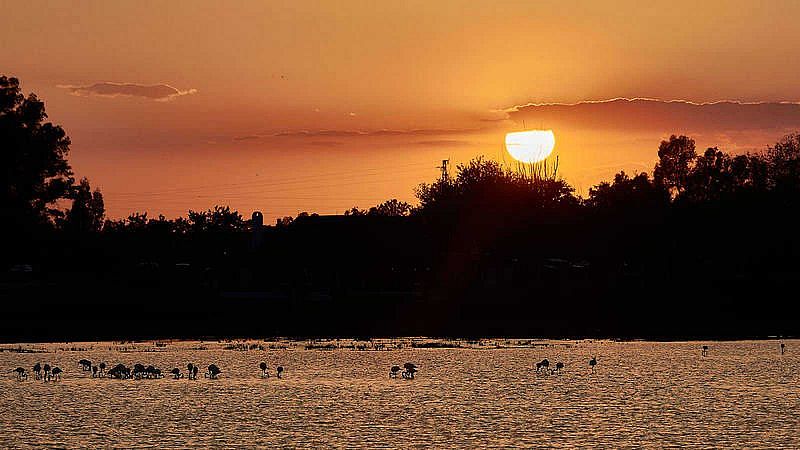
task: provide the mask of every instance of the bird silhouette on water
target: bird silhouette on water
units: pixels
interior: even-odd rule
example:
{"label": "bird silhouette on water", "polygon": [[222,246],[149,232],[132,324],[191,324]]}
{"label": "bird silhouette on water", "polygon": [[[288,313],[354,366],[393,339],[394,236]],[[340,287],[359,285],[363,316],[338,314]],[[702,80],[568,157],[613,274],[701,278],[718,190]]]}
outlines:
{"label": "bird silhouette on water", "polygon": [[198,366],[193,364],[194,363],[188,363],[187,366],[187,378],[190,380],[196,380],[199,370]]}
{"label": "bird silhouette on water", "polygon": [[42,368],[41,364],[37,362],[33,367],[32,369],[34,373],[34,379],[37,380],[41,379],[42,375]]}
{"label": "bird silhouette on water", "polygon": [[546,374],[547,372],[548,374],[549,366],[550,364],[548,359],[546,358],[541,361],[536,363],[536,372],[538,373],[542,372]]}
{"label": "bird silhouette on water", "polygon": [[284,370],[283,366],[278,366],[276,370],[277,374],[277,378],[282,378],[282,373],[283,375]]}
{"label": "bird silhouette on water", "polygon": [[396,379],[401,369],[399,365],[394,365],[390,368],[389,377],[389,378],[393,378]]}
{"label": "bird silhouette on water", "polygon": [[591,356],[593,357],[589,360],[589,364],[592,373],[595,373],[596,369],[597,361],[596,356]]}
{"label": "bird silhouette on water", "polygon": [[18,367],[12,371],[16,373],[16,376],[17,380],[27,380],[27,373],[25,369],[21,367]]}
{"label": "bird silhouette on water", "polygon": [[708,351],[709,349],[708,345],[703,345],[702,347],[702,351],[701,355],[705,357],[706,356],[708,355]]}
{"label": "bird silhouette on water", "polygon": [[402,378],[407,379],[414,379],[415,375],[418,370],[417,366],[415,364],[408,362],[406,362],[403,366],[405,370],[402,373]]}
{"label": "bird silhouette on water", "polygon": [[220,373],[222,372],[220,368],[214,364],[210,364],[207,369],[207,371],[205,375],[206,378],[213,379],[217,379]]}
{"label": "bird silhouette on water", "polygon": [[261,377],[264,378],[268,378],[269,376],[269,371],[268,373],[269,368],[267,364],[265,362],[261,362],[259,365],[259,367],[261,370]]}

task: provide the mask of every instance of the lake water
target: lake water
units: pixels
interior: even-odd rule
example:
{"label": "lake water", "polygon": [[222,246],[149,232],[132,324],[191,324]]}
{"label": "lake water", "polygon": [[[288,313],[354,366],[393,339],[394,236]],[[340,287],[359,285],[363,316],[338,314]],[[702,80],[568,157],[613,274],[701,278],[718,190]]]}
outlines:
{"label": "lake water", "polygon": [[[0,447],[124,447],[128,448],[221,447],[431,447],[446,448],[558,446],[649,447],[800,447],[800,341],[786,341],[787,353],[781,357],[778,341],[660,343],[595,341],[484,341],[458,344],[468,348],[410,348],[411,339],[384,342],[390,350],[306,350],[306,342],[247,342],[257,347],[249,351],[227,350],[228,342],[104,343],[0,345]],[[156,379],[134,380],[94,379],[76,365],[83,357],[95,362],[154,365],[165,371],[194,362],[202,368],[213,362],[224,371],[218,380]],[[29,370],[38,361],[65,369],[61,382],[17,381],[11,371],[19,365]],[[408,361],[420,368],[415,380],[388,379],[389,367]],[[535,362],[545,358],[567,364],[562,374],[536,375]],[[263,380],[258,365],[264,360],[274,376]],[[597,373],[592,374],[587,363],[592,354],[598,357]],[[274,378],[277,365],[286,367],[283,379]],[[701,356],[701,345],[710,345],[708,356]],[[18,353],[19,348],[43,353]]]}

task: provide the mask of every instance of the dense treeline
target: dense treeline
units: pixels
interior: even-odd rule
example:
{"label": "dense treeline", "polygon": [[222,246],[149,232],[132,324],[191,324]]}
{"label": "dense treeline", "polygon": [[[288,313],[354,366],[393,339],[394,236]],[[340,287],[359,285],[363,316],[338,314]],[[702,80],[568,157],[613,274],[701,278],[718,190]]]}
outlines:
{"label": "dense treeline", "polygon": [[4,245],[0,291],[6,312],[0,322],[2,339],[105,338],[164,336],[386,334],[665,337],[713,336],[732,337],[798,334],[800,321],[794,317],[794,292],[800,276],[796,213],[800,189],[800,135],[790,135],[759,153],[732,156],[714,147],[698,153],[692,138],[674,135],[661,143],[653,173],[618,174],[610,181],[594,186],[584,199],[546,163],[508,168],[480,157],[457,167],[455,173],[416,187],[417,207],[394,199],[364,210],[355,207],[338,217],[304,213],[264,226],[259,215],[248,219],[228,207],[219,206],[175,219],[136,213],[123,220],[106,220],[102,195],[84,179],[77,182],[67,161],[69,139],[60,127],[45,122],[44,105],[33,94],[23,98],[17,79],[0,77],[0,153],[4,169],[0,175]]}

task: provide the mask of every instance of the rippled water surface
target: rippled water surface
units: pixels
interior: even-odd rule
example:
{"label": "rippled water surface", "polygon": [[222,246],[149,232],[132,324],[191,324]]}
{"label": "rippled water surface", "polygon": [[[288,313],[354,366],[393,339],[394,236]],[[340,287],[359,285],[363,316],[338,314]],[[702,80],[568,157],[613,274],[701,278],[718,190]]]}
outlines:
{"label": "rippled water surface", "polygon": [[[663,343],[590,341],[483,342],[458,344],[474,348],[410,348],[410,340],[386,341],[388,350],[305,350],[306,342],[248,342],[265,349],[227,350],[224,342],[170,342],[158,347],[152,342],[1,345],[0,361],[0,447],[301,447],[491,447],[550,446],[659,447],[668,446],[781,447],[800,448],[800,341],[786,341],[788,351],[781,357],[777,341]],[[154,365],[165,371],[194,362],[203,368],[214,362],[224,371],[218,380],[155,379],[135,380],[94,379],[76,365],[83,357],[95,362]],[[19,365],[29,370],[38,361],[65,369],[61,382],[17,381],[12,370]],[[410,361],[421,367],[416,380],[388,379],[388,367]],[[567,364],[562,374],[536,375],[535,362],[545,358]],[[263,360],[270,366],[273,376],[263,380],[257,365]],[[592,375],[587,362],[593,354],[598,358],[597,372]],[[283,380],[273,377],[278,365],[287,368]],[[701,357],[701,345],[710,345],[709,356]]]}

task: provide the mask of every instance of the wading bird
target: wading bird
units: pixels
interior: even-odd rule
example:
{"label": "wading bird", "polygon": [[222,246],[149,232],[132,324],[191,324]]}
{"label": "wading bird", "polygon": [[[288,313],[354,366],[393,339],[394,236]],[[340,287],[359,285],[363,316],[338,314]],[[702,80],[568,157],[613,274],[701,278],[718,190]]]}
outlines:
{"label": "wading bird", "polygon": [[61,374],[64,372],[58,367],[54,367],[52,370],[52,374],[55,380],[56,381],[60,381],[61,377]]}
{"label": "wading bird", "polygon": [[707,357],[708,353],[709,347],[707,345],[703,345],[702,347],[702,351],[701,355],[705,357],[706,355]]}
{"label": "wading bird", "polygon": [[555,368],[554,372],[560,374],[562,369],[565,367],[564,363],[562,362],[557,362],[555,366]]}
{"label": "wading bird", "polygon": [[49,364],[45,363],[43,367],[44,374],[43,375],[43,380],[46,381],[50,381],[51,375],[51,367]]}
{"label": "wading bird", "polygon": [[170,373],[172,373],[173,376],[175,380],[182,378],[183,376],[179,368],[173,368]]}
{"label": "wading bird", "polygon": [[785,343],[780,343],[780,353],[781,355],[785,354],[785,352],[786,348]]}
{"label": "wading bird", "polygon": [[595,368],[597,364],[597,361],[596,356],[592,356],[592,357],[589,362],[589,364],[591,368],[591,372],[594,373],[595,373]]}
{"label": "wading bird", "polygon": [[282,378],[282,373],[283,375],[284,370],[283,366],[278,366],[276,370],[277,374],[277,376],[279,379]]}
{"label": "wading bird", "polygon": [[146,368],[141,364],[138,363],[134,365],[131,373],[133,377],[134,378],[138,380],[142,379],[145,376],[146,372]]}
{"label": "wading bird", "polygon": [[99,365],[99,376],[105,376],[106,365],[105,362],[101,362]]}
{"label": "wading bird", "polygon": [[405,370],[401,374],[404,379],[413,379],[415,378],[415,374],[418,370],[416,365],[412,363],[408,362],[406,362],[403,366]]}
{"label": "wading bird", "polygon": [[538,374],[541,371],[545,373],[547,373],[549,369],[549,364],[550,366],[549,360],[545,358],[541,362],[537,362],[536,365],[536,370]]}
{"label": "wading bird", "polygon": [[37,380],[41,379],[41,373],[42,369],[41,364],[37,362],[33,367],[33,369],[35,380]]}
{"label": "wading bird", "polygon": [[216,364],[212,364],[208,366],[206,375],[205,376],[210,379],[217,379],[221,371],[218,366],[214,365]]}
{"label": "wading bird", "polygon": [[83,371],[87,371],[91,370],[92,366],[92,362],[86,359],[81,359],[78,363],[78,364],[82,369]]}
{"label": "wading bird", "polygon": [[396,379],[401,369],[400,366],[396,365],[394,365],[390,368],[389,377],[392,378]]}
{"label": "wading bird", "polygon": [[18,367],[12,371],[16,372],[16,376],[17,380],[27,380],[27,374],[25,369],[21,367]]}
{"label": "wading bird", "polygon": [[264,378],[268,378],[269,376],[268,367],[266,363],[265,362],[261,362],[259,365],[259,367],[261,370],[261,377]]}
{"label": "wading bird", "polygon": [[112,368],[108,371],[108,375],[112,378],[119,379],[127,379],[131,377],[131,370],[122,364],[118,364]]}

